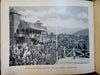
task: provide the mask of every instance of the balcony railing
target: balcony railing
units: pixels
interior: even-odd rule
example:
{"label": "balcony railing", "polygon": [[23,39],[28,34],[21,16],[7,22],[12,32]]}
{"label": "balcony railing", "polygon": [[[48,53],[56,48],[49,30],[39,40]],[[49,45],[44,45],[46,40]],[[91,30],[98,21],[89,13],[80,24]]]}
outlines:
{"label": "balcony railing", "polygon": [[36,30],[47,31],[47,28],[43,26],[38,27],[33,24],[29,24],[30,28],[31,28]]}

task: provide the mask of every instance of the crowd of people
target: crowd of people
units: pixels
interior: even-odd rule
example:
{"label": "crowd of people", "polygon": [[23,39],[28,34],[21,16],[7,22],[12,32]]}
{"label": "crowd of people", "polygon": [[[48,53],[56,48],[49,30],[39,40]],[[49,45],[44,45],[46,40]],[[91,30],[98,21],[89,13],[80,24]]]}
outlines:
{"label": "crowd of people", "polygon": [[[79,51],[80,52],[83,50],[83,53],[85,53],[89,51],[88,48],[88,44],[87,46],[88,41],[87,41],[83,38],[84,40],[77,41],[80,39],[75,39],[75,37],[73,38],[70,36],[65,37],[67,36],[63,34],[60,34],[59,36],[58,34],[57,41],[53,41],[52,38],[48,40],[49,41],[45,43],[41,43],[38,41],[39,42],[33,41],[30,42],[32,43],[17,43],[13,45],[10,46],[10,54],[9,56],[10,60],[9,58],[10,63],[9,64],[10,66],[19,65],[43,65],[54,64],[56,63],[58,59],[66,57],[72,57],[74,58],[80,54],[80,53],[76,53],[75,50]],[[83,57],[89,57],[89,55],[87,56],[84,55]],[[58,55],[55,53],[58,52]],[[51,36],[54,37],[56,36]],[[70,53],[71,52],[73,53]]]}
{"label": "crowd of people", "polygon": [[56,51],[55,53],[56,49],[56,46],[55,48],[56,44],[57,43],[50,41],[44,44],[39,44],[41,43],[35,44],[32,43],[28,44],[27,43],[21,44],[15,44],[10,46],[10,55],[9,56],[10,60],[9,58],[10,62],[9,64],[10,66],[23,65],[43,65],[47,64],[45,65],[51,64],[55,64],[56,62]]}
{"label": "crowd of people", "polygon": [[[57,40],[58,38],[58,45],[57,43],[58,47],[58,52],[59,58],[63,58],[64,56],[63,52],[64,54],[64,49],[65,51],[65,56],[68,57],[74,57],[72,58],[77,57],[78,57],[80,54],[82,58],[83,57],[89,58],[89,44],[88,46],[89,42],[90,41],[86,40],[88,37],[88,36],[84,38],[84,36],[81,37],[81,38],[74,35],[73,35],[59,34]],[[88,53],[87,54],[87,55],[84,54]],[[81,55],[82,54],[84,55]]]}

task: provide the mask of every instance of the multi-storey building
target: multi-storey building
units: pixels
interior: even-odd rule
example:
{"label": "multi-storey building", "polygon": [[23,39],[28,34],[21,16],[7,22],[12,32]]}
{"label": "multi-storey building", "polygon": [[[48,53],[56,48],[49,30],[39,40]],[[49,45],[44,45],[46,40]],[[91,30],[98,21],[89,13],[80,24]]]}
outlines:
{"label": "multi-storey building", "polygon": [[9,20],[10,26],[9,24],[10,28],[9,26],[10,34],[10,44],[14,44],[15,43],[15,39],[14,36],[18,27],[20,23],[20,20],[21,14],[20,14],[16,12],[14,11],[16,10],[10,9],[9,12],[10,10],[9,15]]}
{"label": "multi-storey building", "polygon": [[47,28],[41,24],[43,24],[43,23],[39,21],[41,20],[38,20],[34,23],[27,22],[23,20],[20,19],[21,15],[17,13],[13,10],[10,10],[10,44],[17,43],[28,43],[33,42],[34,44],[39,42],[43,43],[47,41],[46,40]]}

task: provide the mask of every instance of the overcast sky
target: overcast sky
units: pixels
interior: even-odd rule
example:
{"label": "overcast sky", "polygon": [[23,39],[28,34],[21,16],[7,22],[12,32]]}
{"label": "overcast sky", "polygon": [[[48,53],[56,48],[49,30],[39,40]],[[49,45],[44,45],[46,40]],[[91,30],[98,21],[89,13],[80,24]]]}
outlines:
{"label": "overcast sky", "polygon": [[21,18],[22,19],[26,21],[32,22],[33,23],[37,21],[35,20],[39,20],[43,23],[44,23],[43,25],[47,27],[49,33],[52,32],[56,33],[56,26],[57,28],[57,33],[65,33],[70,34],[74,32],[79,31],[79,30],[88,28],[88,9],[87,7],[75,6],[40,6],[42,7],[38,6],[33,6],[35,7],[13,7],[13,9],[14,9],[19,13],[22,15]]}

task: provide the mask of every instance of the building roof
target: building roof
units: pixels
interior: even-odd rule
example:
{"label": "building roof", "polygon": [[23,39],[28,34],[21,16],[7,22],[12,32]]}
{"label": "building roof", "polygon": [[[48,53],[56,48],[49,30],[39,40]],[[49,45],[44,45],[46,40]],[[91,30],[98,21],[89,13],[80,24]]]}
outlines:
{"label": "building roof", "polygon": [[[27,22],[23,20],[21,20],[19,26],[18,25],[19,29],[29,29],[29,28],[34,30],[41,31],[47,31],[47,28],[46,27],[41,25],[40,27],[34,26],[34,23]],[[36,22],[40,23],[42,22],[38,21]]]}
{"label": "building roof", "polygon": [[48,31],[46,29],[34,27],[35,26],[30,25],[29,27],[32,29],[40,31]]}
{"label": "building roof", "polygon": [[85,42],[85,40],[83,39],[81,39],[77,41],[81,42]]}
{"label": "building roof", "polygon": [[13,9],[10,9],[10,14],[16,14],[20,16],[22,15],[20,14]]}
{"label": "building roof", "polygon": [[44,23],[40,22],[40,20],[37,20],[34,24],[40,23],[38,24],[42,24]]}
{"label": "building roof", "polygon": [[28,23],[22,20],[21,19],[19,26],[18,25],[19,29],[29,29],[29,27]]}

